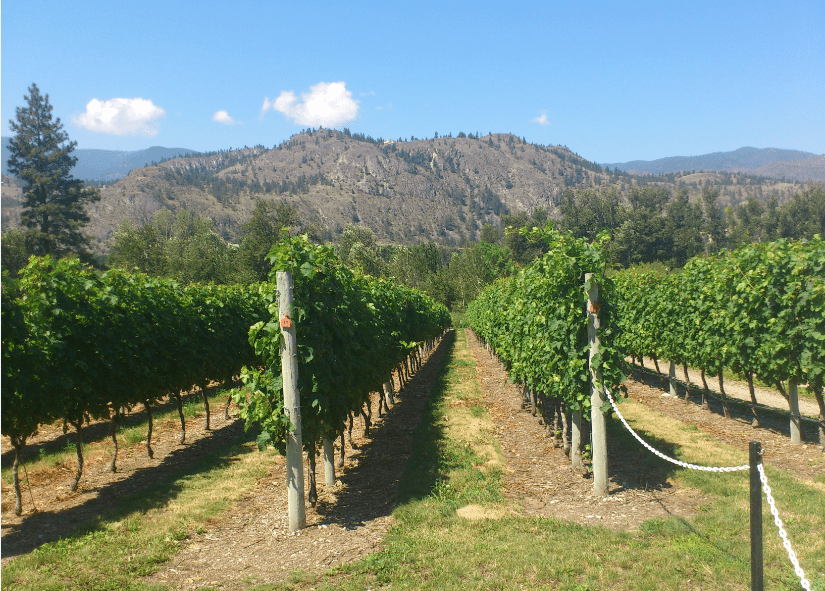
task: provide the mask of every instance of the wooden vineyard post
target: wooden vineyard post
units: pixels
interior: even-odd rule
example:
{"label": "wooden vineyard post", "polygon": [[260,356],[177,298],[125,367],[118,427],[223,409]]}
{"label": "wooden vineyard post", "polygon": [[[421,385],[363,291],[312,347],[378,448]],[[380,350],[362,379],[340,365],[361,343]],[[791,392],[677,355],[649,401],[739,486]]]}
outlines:
{"label": "wooden vineyard post", "polygon": [[582,409],[578,408],[572,412],[571,448],[571,464],[573,468],[582,468],[582,443],[581,439]]}
{"label": "wooden vineyard post", "polygon": [[672,397],[677,397],[677,393],[675,381],[676,377],[676,365],[674,360],[670,360],[669,367],[669,392]]}
{"label": "wooden vineyard post", "polygon": [[750,533],[751,555],[751,591],[763,591],[763,542],[762,519],[762,489],[758,467],[762,462],[761,442],[750,442],[749,447],[750,481]]}
{"label": "wooden vineyard post", "polygon": [[292,308],[293,300],[293,284],[291,272],[278,271],[276,277],[278,296],[278,311],[282,335],[281,356],[284,402],[284,410],[293,426],[287,438],[287,477],[289,530],[294,531],[305,528],[306,522],[302,449],[301,406],[298,385],[297,346],[296,331]]}
{"label": "wooden vineyard post", "polygon": [[335,476],[334,455],[334,449],[332,441],[328,438],[323,438],[323,459],[325,475],[325,486],[330,487],[335,485],[336,480]]}
{"label": "wooden vineyard post", "polygon": [[798,396],[798,388],[795,380],[789,380],[788,387],[788,396],[790,411],[790,439],[792,444],[801,444],[801,431],[800,429],[801,421]]}
{"label": "wooden vineyard post", "polygon": [[606,399],[602,391],[602,378],[601,369],[593,369],[593,361],[597,354],[600,343],[598,334],[599,320],[598,286],[591,273],[585,273],[585,285],[589,284],[587,306],[588,324],[587,329],[590,346],[589,362],[591,378],[591,411],[592,463],[594,483],[594,494],[603,498],[608,496],[608,470],[606,435],[606,420],[601,408]]}

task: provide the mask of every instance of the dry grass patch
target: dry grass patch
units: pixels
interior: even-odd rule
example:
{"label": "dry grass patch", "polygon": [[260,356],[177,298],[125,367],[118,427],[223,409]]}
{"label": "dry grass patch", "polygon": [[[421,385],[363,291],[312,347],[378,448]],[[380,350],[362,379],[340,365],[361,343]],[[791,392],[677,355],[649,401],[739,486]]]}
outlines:
{"label": "dry grass patch", "polygon": [[718,440],[694,426],[687,426],[682,422],[651,409],[642,404],[628,399],[619,406],[619,410],[631,426],[635,429],[643,429],[653,432],[657,436],[665,439],[680,450],[680,460],[700,465],[719,466],[731,466],[747,464],[748,458],[744,453],[724,445],[720,445]]}
{"label": "dry grass patch", "polygon": [[[111,513],[82,528],[73,535],[43,545],[34,551],[19,557],[3,566],[3,588],[45,591],[72,589],[106,590],[115,589],[143,589],[147,587],[137,578],[151,573],[180,549],[181,543],[193,530],[197,531],[248,493],[253,491],[256,481],[265,474],[272,457],[263,458],[253,442],[240,440],[217,453],[207,454],[198,461],[182,469],[178,474],[162,478],[151,488],[122,499],[121,505]],[[88,560],[89,555],[96,557],[92,564]],[[252,435],[244,434],[243,439],[249,439]],[[273,457],[274,452],[264,452]]]}
{"label": "dry grass patch", "polygon": [[476,521],[486,519],[498,520],[510,515],[516,515],[512,509],[505,507],[486,507],[475,504],[471,504],[460,508],[456,512],[458,516],[471,521]]}
{"label": "dry grass patch", "polygon": [[451,439],[471,447],[474,453],[485,461],[476,465],[491,469],[500,470],[505,464],[504,456],[497,445],[497,440],[492,436],[493,424],[489,412],[484,406],[480,379],[476,370],[474,357],[467,344],[467,336],[465,331],[458,331],[452,359],[447,375],[447,390],[442,403],[447,408],[443,418],[445,425],[445,434]]}

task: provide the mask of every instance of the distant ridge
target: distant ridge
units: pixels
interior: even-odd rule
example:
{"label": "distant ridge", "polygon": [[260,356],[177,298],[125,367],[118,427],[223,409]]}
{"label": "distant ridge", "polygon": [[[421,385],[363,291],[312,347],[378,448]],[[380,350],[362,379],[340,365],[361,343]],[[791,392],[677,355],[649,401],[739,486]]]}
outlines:
{"label": "distant ridge", "polygon": [[[313,226],[324,240],[331,240],[351,224],[369,226],[383,243],[409,244],[430,240],[458,246],[477,239],[484,224],[502,227],[504,214],[542,210],[557,220],[565,191],[615,190],[623,197],[635,188],[647,186],[687,190],[689,199],[698,199],[707,185],[719,190],[718,206],[736,205],[754,197],[764,202],[775,196],[780,204],[792,199],[805,185],[731,172],[708,172],[639,177],[614,169],[609,172],[562,146],[528,144],[524,139],[505,133],[482,136],[460,133],[456,136],[393,141],[340,130],[305,130],[271,149],[262,146],[189,155],[136,169],[123,178],[102,183],[101,201],[87,207],[91,220],[87,230],[98,252],[108,252],[117,229],[125,219],[138,227],[151,220],[158,209],[186,209],[213,219],[217,233],[234,243],[239,241],[242,227],[261,199],[295,205],[303,222]],[[23,209],[21,188],[9,177],[2,178],[2,229],[17,227]]]}
{"label": "distant ridge", "polygon": [[[615,168],[636,174],[663,174],[674,172],[695,170],[731,172],[743,172],[777,178],[785,177],[789,180],[806,181],[825,181],[825,168],[816,154],[801,151],[770,148],[761,149],[750,147],[744,147],[730,152],[716,152],[704,155],[668,157],[651,161],[636,160],[631,162],[602,164],[603,167]],[[784,163],[794,163],[790,167]]]}
{"label": "distant ridge", "polygon": [[[75,167],[72,171],[72,177],[84,180],[105,181],[113,181],[126,177],[130,171],[162,160],[194,153],[194,150],[182,148],[167,148],[159,146],[154,146],[143,150],[135,151],[121,151],[97,149],[75,149],[73,155],[78,159]],[[2,174],[8,174],[7,167],[7,161],[9,157],[8,144],[11,138],[4,136],[2,140]]]}

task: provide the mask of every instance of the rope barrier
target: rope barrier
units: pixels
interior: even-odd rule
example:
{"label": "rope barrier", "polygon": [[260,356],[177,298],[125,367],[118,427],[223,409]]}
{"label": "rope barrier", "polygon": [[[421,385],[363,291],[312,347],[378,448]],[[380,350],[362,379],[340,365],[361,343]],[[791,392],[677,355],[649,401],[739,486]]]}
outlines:
{"label": "rope barrier", "polygon": [[[763,466],[760,462],[757,467],[763,490],[765,494],[780,537],[787,552],[795,573],[800,580],[801,586],[807,591],[811,591],[810,583],[806,578],[795,553],[792,548],[782,521],[778,514],[774,499]],[[745,465],[730,467],[715,467],[701,466],[680,461],[670,457],[657,450],[644,441],[629,425],[618,409],[610,392],[604,388],[613,409],[627,430],[647,449],[659,457],[681,467],[710,472],[728,472],[749,470],[750,466]]]}
{"label": "rope barrier", "polygon": [[703,471],[716,472],[729,472],[749,470],[749,465],[744,465],[729,467],[712,467],[695,465],[672,458],[655,449],[642,439],[630,426],[619,411],[609,391],[605,387],[605,392],[616,414],[627,429],[641,444],[654,454],[663,459],[681,467],[686,468]]}
{"label": "rope barrier", "polygon": [[807,591],[811,591],[810,583],[806,578],[795,553],[792,548],[782,521],[778,514],[774,499],[765,473],[763,464],[759,463],[757,466],[762,487],[767,499],[779,535],[787,552],[795,573],[800,580],[801,586]]}
{"label": "rope barrier", "polygon": [[[763,466],[760,462],[757,466],[762,487],[767,499],[780,538],[791,562],[795,573],[800,580],[801,587],[806,591],[811,591],[810,583],[800,565],[797,557],[792,548],[782,521],[778,514],[774,499]],[[609,390],[605,388],[604,390],[615,413],[627,430],[632,434],[634,438],[655,455],[667,461],[684,468],[718,473],[727,472],[744,471],[750,469],[750,465],[744,465],[728,467],[721,467],[701,466],[681,461],[670,457],[654,448],[642,439],[630,426],[620,412]]]}

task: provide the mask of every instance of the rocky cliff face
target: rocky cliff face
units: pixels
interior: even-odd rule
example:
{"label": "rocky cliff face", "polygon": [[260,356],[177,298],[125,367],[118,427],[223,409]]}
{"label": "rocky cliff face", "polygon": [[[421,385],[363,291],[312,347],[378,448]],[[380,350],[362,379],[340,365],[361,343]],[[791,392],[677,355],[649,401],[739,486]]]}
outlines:
{"label": "rocky cliff face", "polygon": [[[322,227],[331,240],[350,223],[369,225],[383,242],[411,243],[431,239],[450,244],[476,239],[483,223],[499,224],[502,214],[543,207],[553,216],[564,189],[614,188],[623,193],[636,185],[648,183],[663,184],[676,188],[678,180],[641,178],[622,173],[608,173],[562,146],[535,146],[509,134],[392,142],[331,130],[301,133],[271,150],[262,146],[177,158],[130,171],[126,177],[100,187],[102,199],[88,208],[92,220],[87,229],[98,251],[107,252],[116,228],[126,219],[137,225],[147,222],[158,208],[185,208],[214,219],[219,232],[230,241],[238,240],[240,224],[248,219],[258,199],[285,201],[297,207],[304,221]],[[3,229],[15,226],[21,209],[20,190],[11,179],[3,178]],[[757,193],[751,182],[740,182],[727,201],[737,202]],[[701,183],[687,184],[688,191],[699,192]],[[770,190],[760,186],[759,191],[767,196]]]}

